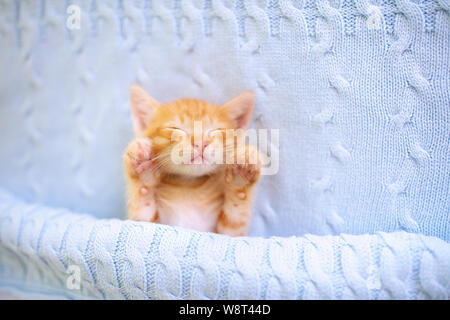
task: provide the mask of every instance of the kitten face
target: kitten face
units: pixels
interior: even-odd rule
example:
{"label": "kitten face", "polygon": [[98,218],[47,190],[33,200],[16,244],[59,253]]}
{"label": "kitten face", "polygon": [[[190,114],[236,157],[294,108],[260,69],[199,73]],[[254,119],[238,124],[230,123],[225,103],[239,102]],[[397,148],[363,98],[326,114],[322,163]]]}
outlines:
{"label": "kitten face", "polygon": [[233,130],[244,129],[248,127],[253,109],[254,101],[253,93],[248,91],[222,106],[195,99],[181,99],[165,105],[160,105],[153,99],[140,87],[133,85],[131,89],[131,104],[134,130],[137,136],[146,137],[152,141],[154,160],[157,168],[166,173],[195,177],[215,173],[225,161],[226,154],[234,145],[234,139],[229,139]]}
{"label": "kitten face", "polygon": [[191,99],[184,99],[159,107],[147,128],[145,135],[152,140],[155,153],[156,153],[156,162],[164,172],[176,174],[194,176],[199,176],[211,173],[218,169],[219,164],[215,163],[215,155],[224,151],[222,147],[224,140],[224,135],[219,134],[225,130],[233,128],[232,124],[220,111],[219,107],[205,102]]}

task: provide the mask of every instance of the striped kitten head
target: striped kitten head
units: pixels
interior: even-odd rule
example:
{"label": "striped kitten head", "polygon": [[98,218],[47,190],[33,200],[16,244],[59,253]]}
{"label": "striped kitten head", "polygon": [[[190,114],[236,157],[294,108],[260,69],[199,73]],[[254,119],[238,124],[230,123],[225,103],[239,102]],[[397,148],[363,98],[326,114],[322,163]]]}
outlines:
{"label": "striped kitten head", "polygon": [[130,95],[133,128],[136,136],[147,137],[152,141],[154,158],[156,163],[155,167],[166,173],[188,176],[200,176],[213,173],[220,169],[230,151],[235,147],[235,139],[232,135],[246,130],[249,125],[254,106],[254,96],[251,91],[247,91],[222,106],[196,99],[181,99],[165,104],[160,104],[147,94],[145,90],[137,85],[132,85]]}

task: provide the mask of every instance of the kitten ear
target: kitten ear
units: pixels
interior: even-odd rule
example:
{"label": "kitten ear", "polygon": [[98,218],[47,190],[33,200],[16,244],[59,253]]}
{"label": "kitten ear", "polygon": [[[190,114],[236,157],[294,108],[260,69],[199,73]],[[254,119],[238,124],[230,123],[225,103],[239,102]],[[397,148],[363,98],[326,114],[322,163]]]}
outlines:
{"label": "kitten ear", "polygon": [[233,124],[236,129],[247,129],[250,124],[252,114],[254,107],[254,93],[251,91],[245,91],[221,107],[228,115]]}
{"label": "kitten ear", "polygon": [[130,96],[131,110],[133,129],[136,135],[141,135],[147,126],[152,116],[156,110],[159,106],[159,103],[147,94],[147,92],[141,87],[136,84],[132,84],[130,90]]}

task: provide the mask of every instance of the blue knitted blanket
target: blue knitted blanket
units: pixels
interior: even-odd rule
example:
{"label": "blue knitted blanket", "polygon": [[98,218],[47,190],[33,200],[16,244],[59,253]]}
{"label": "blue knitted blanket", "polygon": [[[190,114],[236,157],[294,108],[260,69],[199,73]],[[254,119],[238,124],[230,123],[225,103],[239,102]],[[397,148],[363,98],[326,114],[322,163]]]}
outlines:
{"label": "blue knitted blanket", "polygon": [[450,280],[450,244],[436,238],[402,232],[361,235],[318,236],[310,235],[299,237],[262,239],[258,237],[236,238],[207,233],[201,233],[160,225],[114,220],[99,220],[88,215],[77,215],[63,209],[59,210],[37,205],[28,205],[0,191],[0,265],[1,287],[25,291],[29,297],[121,299],[448,299]]}
{"label": "blue knitted blanket", "polygon": [[[0,0],[0,223],[0,288],[22,297],[39,295],[74,298],[404,298],[448,298],[450,291],[450,179],[450,89],[450,4],[448,0],[261,0],[201,0],[197,1],[103,0],[52,1]],[[279,130],[278,173],[263,177],[256,191],[250,237],[235,239],[151,224],[125,221],[125,194],[121,154],[132,136],[128,90],[132,82],[137,82],[161,103],[183,97],[194,97],[221,104],[244,90],[253,90],[257,99],[252,128]]]}

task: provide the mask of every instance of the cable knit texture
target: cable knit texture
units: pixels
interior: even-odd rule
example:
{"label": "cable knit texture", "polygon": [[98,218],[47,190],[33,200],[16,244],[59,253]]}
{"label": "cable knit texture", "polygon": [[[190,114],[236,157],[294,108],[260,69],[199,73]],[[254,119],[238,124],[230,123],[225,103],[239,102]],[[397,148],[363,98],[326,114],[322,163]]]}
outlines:
{"label": "cable knit texture", "polygon": [[[314,236],[310,235],[299,238],[233,238],[206,233],[199,233],[160,225],[114,220],[99,220],[87,215],[77,215],[65,210],[58,210],[36,205],[27,205],[2,191],[0,195],[1,246],[0,251],[2,286],[18,287],[26,281],[27,290],[70,298],[131,299],[359,299],[447,299],[449,294],[450,246],[441,239],[402,232],[367,235]],[[78,266],[80,271],[80,290],[64,290],[69,279],[70,266]]]}
{"label": "cable knit texture", "polygon": [[[139,0],[84,0],[70,1],[0,0],[0,188],[0,288],[14,289],[21,294],[41,293],[56,297],[145,298],[448,298],[450,282],[449,150],[450,8],[449,0],[260,0],[179,0],[161,1]],[[261,179],[255,199],[250,238],[234,239],[144,223],[116,220],[125,218],[125,195],[121,154],[132,136],[128,92],[131,82],[139,83],[161,102],[188,96],[223,103],[247,88],[255,91],[256,105],[252,128],[280,129],[279,173]],[[82,283],[80,291],[67,289],[68,268],[73,265],[81,268]],[[80,28],[71,30],[66,25],[69,4],[80,7]]]}

